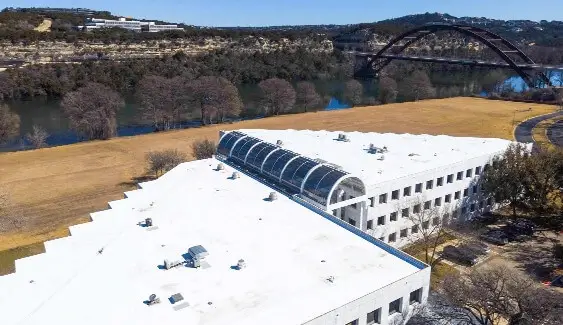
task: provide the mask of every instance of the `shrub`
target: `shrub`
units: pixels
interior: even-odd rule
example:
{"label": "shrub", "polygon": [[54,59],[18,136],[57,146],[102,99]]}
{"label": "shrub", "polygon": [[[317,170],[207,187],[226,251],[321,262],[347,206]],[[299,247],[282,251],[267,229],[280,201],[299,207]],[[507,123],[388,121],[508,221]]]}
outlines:
{"label": "shrub", "polygon": [[146,154],[146,158],[148,165],[148,169],[149,173],[153,173],[158,177],[167,172],[186,160],[186,155],[180,152],[176,149],[167,149],[169,150],[157,151],[152,151]]}
{"label": "shrub", "polygon": [[215,154],[217,147],[217,146],[214,142],[210,140],[204,139],[205,140],[201,140],[195,141],[192,145],[192,153],[194,157],[198,160],[210,158]]}

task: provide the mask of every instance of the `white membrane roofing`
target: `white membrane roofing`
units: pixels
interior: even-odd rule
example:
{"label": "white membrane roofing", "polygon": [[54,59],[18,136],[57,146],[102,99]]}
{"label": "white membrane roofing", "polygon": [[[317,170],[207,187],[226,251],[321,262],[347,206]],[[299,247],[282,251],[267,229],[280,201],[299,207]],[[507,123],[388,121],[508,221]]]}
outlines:
{"label": "white membrane roofing", "polygon": [[[301,324],[421,270],[281,195],[277,201],[266,200],[272,189],[244,175],[237,179],[230,179],[233,169],[227,165],[223,171],[216,171],[217,160],[209,159],[182,164],[155,181],[143,184],[143,189],[126,193],[129,198],[109,203],[113,209],[92,214],[93,222],[71,227],[72,236],[46,243],[46,253],[16,261],[16,274],[0,277],[0,324],[82,324],[214,324]],[[338,143],[332,140],[337,134],[315,133],[308,131],[251,131],[257,136],[274,141],[281,137],[287,146],[302,154],[325,153],[326,160],[344,165],[353,173],[362,168],[360,162],[378,163],[362,151],[362,146],[377,139],[388,146],[391,153],[404,153],[410,150],[401,147],[399,140],[415,145],[414,136],[365,135],[365,140],[360,140],[360,134],[351,134],[351,143]],[[189,248],[201,244],[210,254],[205,260],[211,267],[198,269],[182,266],[169,270],[159,269],[165,259],[182,261]],[[161,300],[160,304],[148,306],[143,303],[154,292]],[[185,299],[173,306],[167,298],[180,292]],[[140,227],[137,223],[151,217],[156,229]],[[392,154],[385,163],[390,170],[384,175],[400,173],[389,162],[393,160]],[[242,257],[248,266],[241,270],[232,269]],[[485,149],[493,151],[498,140],[487,140],[493,143]],[[453,138],[437,137],[454,146]],[[429,147],[417,144],[419,152]],[[474,145],[483,140],[467,139]],[[334,283],[325,281],[330,276],[334,277]],[[353,160],[352,154],[363,157]]]}

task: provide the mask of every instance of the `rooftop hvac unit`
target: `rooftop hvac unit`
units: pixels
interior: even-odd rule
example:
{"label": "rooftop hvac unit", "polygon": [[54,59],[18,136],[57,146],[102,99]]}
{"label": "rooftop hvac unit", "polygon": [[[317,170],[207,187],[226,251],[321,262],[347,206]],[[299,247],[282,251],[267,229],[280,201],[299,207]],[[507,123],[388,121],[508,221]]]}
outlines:
{"label": "rooftop hvac unit", "polygon": [[232,176],[231,177],[233,180],[236,179],[240,178],[240,174],[237,172],[233,172]]}
{"label": "rooftop hvac unit", "polygon": [[340,141],[349,142],[350,140],[346,134],[342,133],[338,135],[338,140]]}
{"label": "rooftop hvac unit", "polygon": [[156,294],[152,294],[149,296],[148,303],[146,304],[151,305],[152,305],[160,303],[160,298],[157,297]]}
{"label": "rooftop hvac unit", "polygon": [[239,259],[237,263],[237,269],[240,270],[246,267],[246,261],[245,263],[244,259]]}
{"label": "rooftop hvac unit", "polygon": [[166,259],[164,261],[164,266],[166,270],[168,270],[175,267],[182,265],[184,262],[179,260],[175,261],[172,261],[172,262]]}
{"label": "rooftop hvac unit", "polygon": [[369,153],[374,154],[378,152],[378,148],[372,143],[370,143],[368,151]]}
{"label": "rooftop hvac unit", "polygon": [[219,163],[217,166],[216,170],[219,171],[224,170],[224,165],[223,163]]}
{"label": "rooftop hvac unit", "polygon": [[191,247],[188,251],[189,255],[194,259],[205,259],[209,254],[206,249],[202,246],[200,245],[199,245]]}
{"label": "rooftop hvac unit", "polygon": [[274,201],[278,199],[278,196],[276,192],[271,192],[269,195],[269,201]]}
{"label": "rooftop hvac unit", "polygon": [[281,140],[277,140],[276,143],[277,146],[283,146],[283,141]]}

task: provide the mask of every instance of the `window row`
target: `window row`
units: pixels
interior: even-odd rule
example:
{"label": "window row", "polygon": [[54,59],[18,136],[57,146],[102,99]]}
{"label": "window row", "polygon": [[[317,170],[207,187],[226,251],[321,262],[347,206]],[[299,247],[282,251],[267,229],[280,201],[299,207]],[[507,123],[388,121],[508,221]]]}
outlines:
{"label": "window row", "polygon": [[[425,184],[419,183],[414,186],[414,193],[423,193],[423,184],[426,190],[430,190],[434,188],[434,186],[439,187],[444,186],[444,179],[448,184],[454,182],[454,174],[451,174],[446,177],[440,177],[435,180],[428,180]],[[461,180],[465,177],[466,178],[470,178],[481,174],[484,169],[480,166],[473,169],[468,169],[464,172],[462,171],[457,173],[456,180]],[[403,197],[408,197],[412,195],[412,186],[409,186],[402,189],[402,191],[398,189],[391,192],[391,200],[399,200],[401,193]],[[384,193],[379,195],[378,200],[379,204],[384,204],[388,202],[388,193]],[[370,207],[375,207],[376,201],[376,197],[370,197]],[[485,170],[490,166],[487,164],[484,168]]]}
{"label": "window row", "polygon": [[[381,324],[381,318],[382,310],[383,309],[379,308],[370,312],[366,316],[366,324],[369,325],[377,324]],[[389,303],[388,310],[388,315],[390,316],[402,312],[403,308],[403,298],[399,298]],[[421,303],[422,297],[422,287],[409,294],[409,306],[417,303]],[[346,324],[347,325],[355,325],[359,324],[359,318]]]}
{"label": "window row", "polygon": [[[432,200],[427,201],[423,204],[417,204],[412,207],[412,213],[416,214],[421,213],[423,209],[427,210],[431,209],[432,205]],[[478,202],[478,208],[482,210],[485,206],[490,206],[494,203],[490,197],[486,200],[482,200]],[[376,226],[384,226],[387,222],[387,217],[388,216],[384,215],[377,218],[377,222]],[[401,218],[408,218],[410,215],[410,208],[405,208],[401,210]],[[393,212],[389,214],[389,222],[398,221],[398,212]],[[367,220],[367,229],[374,229],[374,219]],[[434,201],[434,206],[437,207],[441,206],[442,198],[435,198]],[[469,206],[469,211],[474,212],[477,208],[477,203],[471,203]],[[451,202],[451,194],[445,196],[444,200],[447,204]],[[464,205],[461,209],[461,214],[466,214],[468,207]],[[459,199],[460,191],[455,194],[457,200]],[[456,214],[456,210],[452,213]]]}

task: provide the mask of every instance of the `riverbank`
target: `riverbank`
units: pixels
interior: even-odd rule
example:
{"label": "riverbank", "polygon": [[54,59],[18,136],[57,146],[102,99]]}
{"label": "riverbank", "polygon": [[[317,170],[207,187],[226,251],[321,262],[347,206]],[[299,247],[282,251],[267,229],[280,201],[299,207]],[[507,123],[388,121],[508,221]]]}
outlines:
{"label": "riverbank", "polygon": [[[531,117],[552,112],[556,108],[548,105],[493,101],[475,98],[452,98],[444,99],[354,108],[350,109],[274,117],[241,122],[112,139],[105,141],[95,141],[30,151],[0,153],[0,188],[8,190],[14,203],[21,208],[23,222],[17,227],[0,235],[0,274],[13,270],[1,266],[14,262],[5,260],[21,256],[22,252],[15,255],[9,249],[33,244],[68,235],[67,226],[89,221],[89,213],[108,208],[106,202],[123,198],[123,192],[135,188],[135,179],[144,175],[145,167],[144,155],[150,150],[176,149],[190,154],[191,143],[199,139],[208,139],[217,141],[219,129],[229,130],[244,128],[283,129],[299,129],[384,132],[462,136],[493,137],[512,139],[513,129],[516,124]],[[39,251],[35,245],[33,252]]]}

